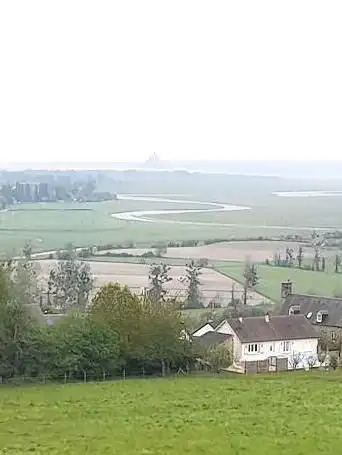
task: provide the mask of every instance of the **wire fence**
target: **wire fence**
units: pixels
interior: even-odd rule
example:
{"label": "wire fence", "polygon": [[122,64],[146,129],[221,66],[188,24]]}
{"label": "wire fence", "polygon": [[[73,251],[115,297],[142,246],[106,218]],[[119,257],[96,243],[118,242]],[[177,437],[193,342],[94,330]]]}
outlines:
{"label": "wire fence", "polygon": [[190,371],[185,369],[179,368],[178,371],[169,372],[165,375],[161,372],[158,374],[155,370],[153,373],[146,371],[142,368],[140,372],[136,372],[133,374],[126,374],[125,369],[119,374],[111,374],[105,371],[98,373],[88,373],[86,370],[77,374],[70,374],[70,371],[60,375],[48,375],[50,374],[36,376],[24,375],[8,377],[0,376],[0,386],[16,386],[33,385],[56,384],[76,384],[96,382],[105,382],[136,379],[155,379],[165,377],[189,376]]}

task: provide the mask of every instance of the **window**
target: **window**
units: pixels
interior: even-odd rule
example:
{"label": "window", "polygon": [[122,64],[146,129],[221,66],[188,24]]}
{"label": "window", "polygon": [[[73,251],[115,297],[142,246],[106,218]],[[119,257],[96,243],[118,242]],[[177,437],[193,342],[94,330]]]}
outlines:
{"label": "window", "polygon": [[283,344],[283,352],[289,352],[290,350],[290,342],[288,341],[284,341]]}
{"label": "window", "polygon": [[292,305],[289,309],[289,315],[301,314],[300,313],[300,306],[298,305]]}
{"label": "window", "polygon": [[254,353],[259,352],[259,348],[258,344],[248,344],[248,353]]}

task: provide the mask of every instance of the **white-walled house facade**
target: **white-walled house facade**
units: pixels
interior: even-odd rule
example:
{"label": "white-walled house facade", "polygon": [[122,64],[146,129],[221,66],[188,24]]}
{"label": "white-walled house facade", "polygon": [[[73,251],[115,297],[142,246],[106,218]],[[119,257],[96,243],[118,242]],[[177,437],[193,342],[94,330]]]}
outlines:
{"label": "white-walled house facade", "polygon": [[245,362],[252,362],[269,360],[271,368],[268,370],[272,372],[272,365],[276,365],[280,361],[286,360],[287,369],[307,368],[319,365],[317,356],[318,350],[318,334],[304,316],[291,315],[293,316],[256,317],[231,319],[223,321],[216,329],[217,332],[232,335],[233,366],[240,369]]}

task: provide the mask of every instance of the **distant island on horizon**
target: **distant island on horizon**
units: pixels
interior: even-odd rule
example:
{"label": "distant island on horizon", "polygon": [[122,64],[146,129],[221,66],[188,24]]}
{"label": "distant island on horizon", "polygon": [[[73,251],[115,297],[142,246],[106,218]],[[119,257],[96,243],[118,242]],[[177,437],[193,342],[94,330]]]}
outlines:
{"label": "distant island on horizon", "polygon": [[321,160],[317,161],[265,160],[162,160],[155,152],[145,162],[75,162],[60,162],[50,163],[46,162],[24,163],[8,163],[0,166],[3,171],[34,170],[47,170],[51,171],[66,170],[123,170],[174,171],[182,171],[208,173],[218,173],[232,175],[242,175],[269,176],[291,178],[342,178],[342,161],[333,161]]}

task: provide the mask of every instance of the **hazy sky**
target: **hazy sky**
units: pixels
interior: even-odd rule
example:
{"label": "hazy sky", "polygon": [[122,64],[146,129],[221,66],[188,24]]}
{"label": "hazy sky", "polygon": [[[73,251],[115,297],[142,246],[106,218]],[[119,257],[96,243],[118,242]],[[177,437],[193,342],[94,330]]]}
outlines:
{"label": "hazy sky", "polygon": [[0,7],[0,163],[19,161],[111,161],[144,160],[155,151],[163,158],[206,159],[267,159],[342,158],[342,1],[212,0],[138,0],[82,1],[70,0],[2,0]]}

